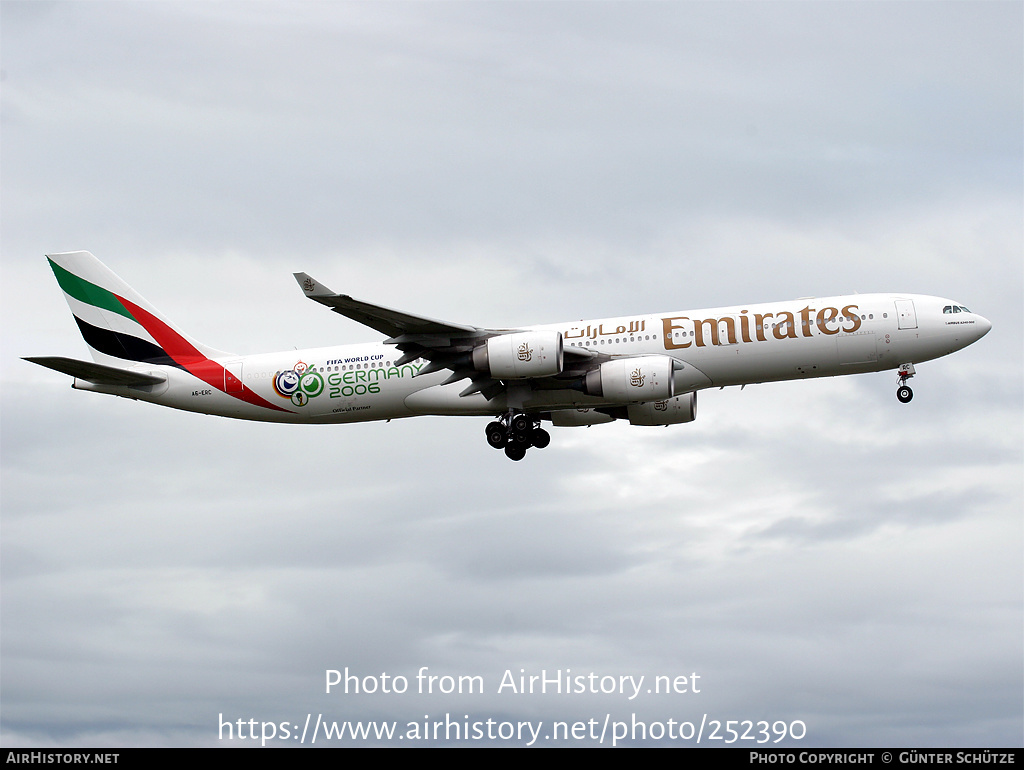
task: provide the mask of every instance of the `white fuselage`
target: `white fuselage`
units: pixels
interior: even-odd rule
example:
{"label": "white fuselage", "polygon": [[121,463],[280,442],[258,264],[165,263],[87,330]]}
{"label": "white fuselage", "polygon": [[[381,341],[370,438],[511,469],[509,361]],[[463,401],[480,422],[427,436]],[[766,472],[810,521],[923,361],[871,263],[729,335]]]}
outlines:
{"label": "white fuselage", "polygon": [[[655,355],[670,356],[682,364],[673,375],[676,395],[706,388],[887,370],[940,357],[967,346],[985,334],[992,325],[983,317],[966,311],[948,312],[951,301],[929,296],[869,294],[573,322],[524,328],[562,332],[564,345],[615,357]],[[395,366],[401,353],[393,346],[381,343],[350,345],[215,359],[226,371],[223,391],[180,368],[139,363],[131,370],[166,375],[166,383],[143,387],[111,386],[76,380],[74,387],[149,401],[176,408],[243,419],[278,422],[343,423],[428,415],[499,415],[509,409],[505,394],[489,400],[478,393],[460,398],[467,381],[440,385],[451,372],[444,371],[415,376],[426,362],[421,360]],[[520,407],[528,411],[541,412],[616,405],[578,390],[529,389]],[[272,409],[236,396],[240,389],[250,391],[278,408]]]}

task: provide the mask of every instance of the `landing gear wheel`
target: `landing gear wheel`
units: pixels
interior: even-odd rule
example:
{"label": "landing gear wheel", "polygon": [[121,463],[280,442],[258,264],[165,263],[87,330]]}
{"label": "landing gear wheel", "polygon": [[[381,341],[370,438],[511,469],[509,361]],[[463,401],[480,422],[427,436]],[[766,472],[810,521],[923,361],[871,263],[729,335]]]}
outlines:
{"label": "landing gear wheel", "polygon": [[511,409],[507,414],[488,424],[485,430],[488,444],[496,449],[503,449],[507,457],[514,461],[522,460],[531,447],[544,448],[550,443],[550,435],[539,427],[540,420],[531,415]]}
{"label": "landing gear wheel", "polygon": [[897,372],[898,383],[897,396],[898,400],[902,403],[909,403],[913,397],[913,390],[907,385],[907,381],[915,375],[915,369],[913,363],[904,363],[899,366]]}
{"label": "landing gear wheel", "polygon": [[526,448],[519,445],[511,444],[506,446],[504,450],[507,457],[514,461],[520,461],[526,456]]}
{"label": "landing gear wheel", "polygon": [[511,419],[510,426],[512,431],[517,434],[528,435],[533,425],[531,418],[524,414],[517,414]]}
{"label": "landing gear wheel", "polygon": [[532,431],[528,430],[525,432],[512,432],[511,437],[510,444],[523,447],[524,449],[529,448],[532,444]]}
{"label": "landing gear wheel", "polygon": [[487,441],[490,446],[496,449],[500,449],[504,448],[507,442],[507,431],[504,425],[499,422],[492,422],[485,428]]}

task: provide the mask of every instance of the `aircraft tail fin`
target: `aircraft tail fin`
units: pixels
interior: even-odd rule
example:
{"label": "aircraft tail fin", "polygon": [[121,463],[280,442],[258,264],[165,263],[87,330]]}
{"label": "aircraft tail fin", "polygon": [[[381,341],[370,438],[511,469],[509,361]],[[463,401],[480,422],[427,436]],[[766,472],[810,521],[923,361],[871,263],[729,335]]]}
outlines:
{"label": "aircraft tail fin", "polygon": [[48,260],[93,358],[98,364],[123,366],[125,362],[180,366],[193,362],[228,355],[220,351],[205,346],[181,332],[126,283],[89,252],[81,251],[46,255]]}

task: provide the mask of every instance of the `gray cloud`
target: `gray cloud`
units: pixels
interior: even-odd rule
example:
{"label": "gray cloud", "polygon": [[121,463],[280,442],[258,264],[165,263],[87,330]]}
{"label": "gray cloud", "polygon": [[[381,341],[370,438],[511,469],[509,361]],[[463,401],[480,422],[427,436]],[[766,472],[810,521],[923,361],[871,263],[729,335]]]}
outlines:
{"label": "gray cloud", "polygon": [[[230,719],[421,719],[423,714],[524,719],[644,718],[804,720],[809,734],[799,745],[1020,745],[1022,717],[1021,401],[1022,89],[1021,6],[1012,4],[258,4],[2,3],[2,48],[2,413],[3,745],[217,745],[218,713]],[[304,427],[238,423],[86,394],[17,356],[86,354],[41,254],[87,247],[197,338],[239,354],[363,341],[376,335],[305,301],[288,273],[306,269],[336,290],[451,321],[499,326],[863,291],[909,291],[955,297],[995,323],[981,344],[918,368],[913,404],[897,404],[891,374],[701,392],[696,423],[669,428],[554,429],[553,446],[515,465],[483,444],[483,420],[427,418],[381,424]],[[701,675],[702,693],[668,696],[513,696],[495,692],[504,671],[568,669],[622,675]],[[484,695],[324,695],[324,669],[348,667],[361,675],[480,674],[489,685]]]}

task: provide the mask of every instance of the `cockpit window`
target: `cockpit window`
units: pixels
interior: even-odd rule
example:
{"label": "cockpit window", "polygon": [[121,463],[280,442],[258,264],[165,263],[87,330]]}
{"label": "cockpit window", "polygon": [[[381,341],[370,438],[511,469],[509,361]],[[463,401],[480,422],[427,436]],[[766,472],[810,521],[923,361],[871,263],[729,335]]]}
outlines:
{"label": "cockpit window", "polygon": [[946,306],[942,309],[944,314],[959,313],[970,313],[971,311],[967,308],[963,306]]}

